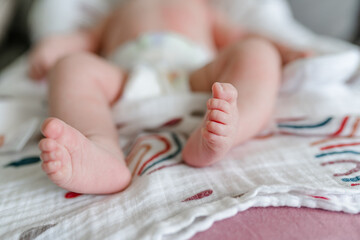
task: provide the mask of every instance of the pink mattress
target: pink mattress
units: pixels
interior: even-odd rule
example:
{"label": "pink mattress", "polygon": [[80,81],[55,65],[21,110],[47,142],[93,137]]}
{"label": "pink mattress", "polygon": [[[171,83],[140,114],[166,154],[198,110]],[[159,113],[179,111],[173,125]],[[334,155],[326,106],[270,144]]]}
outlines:
{"label": "pink mattress", "polygon": [[239,213],[233,217],[217,222],[208,230],[195,235],[191,240],[208,240],[217,239],[228,240],[232,239],[257,240],[263,239],[270,240],[287,240],[291,239],[308,240],[318,239],[335,240],[360,240],[360,214],[354,215],[348,214],[341,212],[333,212],[316,209],[304,208],[276,207],[268,207],[266,208],[252,208],[246,211]]}

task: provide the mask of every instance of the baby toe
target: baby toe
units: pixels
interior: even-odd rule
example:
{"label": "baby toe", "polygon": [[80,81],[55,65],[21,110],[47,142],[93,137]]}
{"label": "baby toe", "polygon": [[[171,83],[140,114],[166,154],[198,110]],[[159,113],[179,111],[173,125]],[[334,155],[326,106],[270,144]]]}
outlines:
{"label": "baby toe", "polygon": [[44,161],[42,162],[57,161],[63,160],[62,159],[63,154],[61,150],[55,150],[57,151],[45,152],[41,153],[40,158]]}
{"label": "baby toe", "polygon": [[230,113],[231,111],[231,106],[227,101],[220,99],[214,98],[212,98],[208,100],[207,105],[208,110],[218,110],[226,113]]}
{"label": "baby toe", "polygon": [[65,175],[62,169],[58,169],[60,170],[50,173],[48,173],[48,177],[56,184],[62,184],[67,181],[66,180]]}
{"label": "baby toe", "polygon": [[229,114],[226,113],[222,111],[218,110],[210,110],[208,114],[208,120],[219,123],[228,125],[230,122]]}
{"label": "baby toe", "polygon": [[221,136],[227,136],[228,134],[228,129],[226,125],[217,122],[211,121],[207,121],[206,126],[207,131],[214,134]]}
{"label": "baby toe", "polygon": [[55,139],[59,137],[62,133],[64,127],[63,122],[58,119],[54,118],[47,118],[42,125],[41,132],[48,138]]}
{"label": "baby toe", "polygon": [[45,162],[42,164],[42,168],[44,171],[45,172],[49,174],[49,173],[53,173],[57,171],[61,168],[61,162],[59,161],[48,161],[50,162]]}
{"label": "baby toe", "polygon": [[237,97],[237,93],[238,93],[236,89],[232,84],[228,83],[221,83],[217,82],[213,84],[212,89],[213,94],[214,98],[222,99],[225,100],[230,103],[234,103],[236,101]]}
{"label": "baby toe", "polygon": [[40,157],[43,162],[47,162],[51,161],[50,154],[49,152],[44,152],[40,154]]}
{"label": "baby toe", "polygon": [[47,152],[56,150],[57,146],[57,142],[56,141],[52,139],[45,138],[43,139],[39,142],[39,146],[38,144],[40,150],[43,151]]}

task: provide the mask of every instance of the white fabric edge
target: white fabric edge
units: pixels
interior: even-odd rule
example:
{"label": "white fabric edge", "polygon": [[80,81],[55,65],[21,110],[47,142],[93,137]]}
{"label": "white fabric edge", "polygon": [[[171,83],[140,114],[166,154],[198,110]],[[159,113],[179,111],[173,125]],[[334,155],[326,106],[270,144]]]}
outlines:
{"label": "white fabric edge", "polygon": [[[317,190],[299,186],[294,188],[287,186],[278,185],[276,186],[268,186],[256,188],[249,192],[238,198],[230,197],[225,197],[219,200],[191,208],[160,223],[156,224],[140,237],[145,240],[150,239],[163,239],[189,239],[197,233],[208,229],[212,226],[214,222],[222,220],[233,216],[252,207],[281,207],[285,206],[290,207],[304,207],[343,212],[353,214],[359,213],[359,210],[342,205],[340,201],[332,201],[314,198],[310,196],[323,194]],[[360,197],[360,192],[355,190],[346,190],[352,192]],[[336,196],[332,193],[331,197],[335,200]],[[196,221],[200,217],[204,217],[204,219]],[[284,188],[288,188],[288,191],[284,191]],[[338,193],[343,192],[336,189]],[[267,194],[262,196],[261,194]],[[262,203],[267,202],[267,204]]]}

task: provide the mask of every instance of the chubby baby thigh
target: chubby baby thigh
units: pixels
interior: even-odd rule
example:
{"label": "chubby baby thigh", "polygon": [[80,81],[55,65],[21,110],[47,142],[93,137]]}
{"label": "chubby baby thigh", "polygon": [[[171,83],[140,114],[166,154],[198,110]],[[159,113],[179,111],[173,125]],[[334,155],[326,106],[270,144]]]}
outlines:
{"label": "chubby baby thigh", "polygon": [[122,89],[125,73],[119,67],[114,65],[109,61],[91,53],[75,53],[59,60],[54,67],[50,75],[49,84],[56,87],[49,88],[59,91],[68,89],[76,89],[83,92],[88,90],[95,89],[102,92],[108,102],[115,101]]}

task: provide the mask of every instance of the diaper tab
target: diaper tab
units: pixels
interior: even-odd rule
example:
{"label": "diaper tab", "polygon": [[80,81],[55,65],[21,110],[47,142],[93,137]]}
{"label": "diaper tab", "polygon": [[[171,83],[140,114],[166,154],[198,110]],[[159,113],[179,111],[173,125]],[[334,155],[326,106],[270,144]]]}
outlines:
{"label": "diaper tab", "polygon": [[158,75],[156,71],[152,68],[146,65],[138,65],[131,69],[128,79],[123,92],[122,100],[127,101],[139,100],[148,98],[158,96],[162,94],[162,88],[158,80]]}

